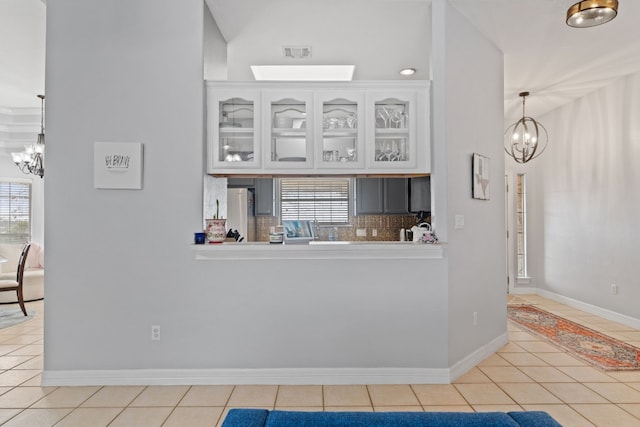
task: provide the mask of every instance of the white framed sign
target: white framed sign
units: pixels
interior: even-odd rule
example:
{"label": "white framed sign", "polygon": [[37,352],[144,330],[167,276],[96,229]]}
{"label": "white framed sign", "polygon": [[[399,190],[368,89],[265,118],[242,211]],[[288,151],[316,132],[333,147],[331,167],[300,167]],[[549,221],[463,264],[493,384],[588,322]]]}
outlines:
{"label": "white framed sign", "polygon": [[94,142],[94,187],[97,189],[142,189],[143,157],[143,144],[136,142]]}

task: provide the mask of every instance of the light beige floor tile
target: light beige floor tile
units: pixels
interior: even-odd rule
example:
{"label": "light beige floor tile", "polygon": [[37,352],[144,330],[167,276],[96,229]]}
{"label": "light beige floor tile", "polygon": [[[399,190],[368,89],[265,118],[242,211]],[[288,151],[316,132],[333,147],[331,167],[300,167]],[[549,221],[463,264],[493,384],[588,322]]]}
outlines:
{"label": "light beige floor tile", "polygon": [[529,366],[548,366],[548,364],[541,359],[530,353],[506,353],[501,355],[503,358],[513,365],[518,367]]}
{"label": "light beige floor tile", "polygon": [[619,383],[584,383],[584,385],[599,394],[613,403],[640,403],[640,391],[634,389],[625,384]]}
{"label": "light beige floor tile", "polygon": [[607,372],[608,375],[612,377],[621,382],[632,383],[640,383],[640,370],[638,371],[621,371]]}
{"label": "light beige floor tile", "polygon": [[490,405],[505,404],[514,404],[515,402],[495,384],[491,383],[492,384],[456,384],[455,387],[471,405],[485,405],[492,404]]}
{"label": "light beige floor tile", "polygon": [[558,369],[573,378],[579,382],[615,382],[615,379],[596,369],[587,365],[582,367],[558,367]]}
{"label": "light beige floor tile", "polygon": [[0,387],[0,395],[1,395],[13,389],[13,387]]}
{"label": "light beige floor tile", "polygon": [[516,404],[510,405],[473,405],[473,409],[477,412],[501,412],[518,411],[522,411],[522,407]]}
{"label": "light beige floor tile", "polygon": [[492,383],[491,379],[484,374],[479,368],[475,367],[470,370],[452,382],[455,384],[472,383]]}
{"label": "light beige floor tile", "polygon": [[121,413],[125,408],[77,408],[60,421],[55,427],[105,427]]}
{"label": "light beige floor tile", "polygon": [[588,366],[587,363],[566,353],[536,353],[536,356],[550,365],[557,367],[562,366]]}
{"label": "light beige floor tile", "polygon": [[[42,371],[43,369],[44,360],[43,356],[36,356],[34,357],[33,357],[29,360],[15,367],[15,369],[20,369],[37,370]],[[19,356],[22,357],[24,356]]]}
{"label": "light beige floor tile", "polygon": [[301,407],[308,406],[323,406],[323,395],[322,386],[318,385],[283,385],[279,387],[275,406],[278,408],[286,406],[297,406]]}
{"label": "light beige floor tile", "polygon": [[640,420],[640,403],[636,403],[638,404],[621,404],[617,406],[619,406],[626,411],[633,415]]}
{"label": "light beige floor tile", "polygon": [[192,386],[180,402],[179,406],[224,406],[226,405],[233,390],[234,386],[230,385],[212,385],[210,386]]}
{"label": "light beige floor tile", "polygon": [[453,385],[449,384],[437,384],[433,385],[412,385],[412,387],[419,400],[422,405],[466,405],[467,403],[463,397]]}
{"label": "light beige floor tile", "polygon": [[624,341],[640,341],[640,331],[636,331],[638,330],[634,331],[626,331],[621,334],[627,339]]}
{"label": "light beige floor tile", "polygon": [[325,407],[336,406],[370,406],[372,405],[366,386],[358,385],[330,385],[323,387],[324,397],[324,403]]}
{"label": "light beige floor tile", "polygon": [[534,381],[522,372],[522,371],[515,367],[481,367],[480,370],[484,372],[492,381],[497,382],[532,382]]}
{"label": "light beige floor tile", "polygon": [[253,407],[258,406],[263,406],[273,408],[275,401],[278,387],[273,385],[241,385],[235,387],[230,397],[228,405],[233,406],[249,406]]}
{"label": "light beige floor tile", "polygon": [[22,345],[8,346],[14,348],[10,353],[11,356],[29,355],[33,356],[42,355],[44,350],[43,351],[44,346],[41,344],[32,344],[30,345]]}
{"label": "light beige floor tile", "polygon": [[128,405],[131,407],[146,407],[169,406],[176,406],[189,389],[189,386],[148,386]]}
{"label": "light beige floor tile", "polygon": [[594,404],[578,404],[576,405],[570,405],[574,410],[597,426],[600,427],[628,427],[640,425],[640,420],[636,418],[616,405],[610,404],[592,405]]}
{"label": "light beige floor tile", "polygon": [[510,341],[520,342],[523,341],[540,341],[540,338],[538,338],[532,334],[527,332],[521,331],[523,332],[515,331],[513,332],[509,332],[509,337]]}
{"label": "light beige floor tile", "polygon": [[637,390],[640,390],[640,383],[628,383],[626,384],[633,388]]}
{"label": "light beige floor tile", "polygon": [[0,374],[0,386],[18,386],[36,376],[42,373],[38,370],[9,370],[11,371],[6,371]]}
{"label": "light beige floor tile", "polygon": [[75,408],[81,404],[100,389],[100,387],[60,387],[55,390],[44,397],[33,405],[34,408]]}
{"label": "light beige floor tile", "polygon": [[519,368],[520,370],[535,381],[539,383],[546,382],[575,382],[575,380],[557,369],[557,368],[549,366],[539,367],[534,367],[527,366]]}
{"label": "light beige floor tile", "polygon": [[5,423],[2,427],[49,427],[54,425],[71,411],[71,409],[26,409]]}
{"label": "light beige floor tile", "polygon": [[420,405],[420,403],[409,385],[371,385],[367,386],[372,403],[374,407],[379,406],[386,406],[401,405],[403,406]]}
{"label": "light beige floor tile", "polygon": [[172,411],[174,407],[156,407],[152,408],[127,408],[118,415],[108,427],[161,427]]}
{"label": "light beige floor tile", "polygon": [[547,342],[543,341],[536,341],[528,342],[524,341],[519,343],[520,346],[527,351],[533,353],[563,353],[564,350]]}
{"label": "light beige floor tile", "polygon": [[567,405],[523,405],[523,409],[527,411],[542,411],[546,412],[562,425],[566,427],[593,427],[593,424],[577,412],[571,407]]}
{"label": "light beige floor tile", "polygon": [[511,364],[501,356],[497,353],[492,355],[480,362],[477,366],[481,367],[484,366],[511,366]]}
{"label": "light beige floor tile", "polygon": [[84,407],[125,407],[135,399],[143,390],[145,386],[105,386],[98,391],[88,399],[80,406]]}
{"label": "light beige floor tile", "polygon": [[26,387],[41,387],[42,381],[41,374],[40,374],[38,375],[37,375],[31,379],[21,384],[21,386]]}
{"label": "light beige floor tile", "polygon": [[546,389],[539,384],[535,383],[503,383],[498,384],[516,403],[521,405],[526,404],[549,404],[562,403],[559,399]]}
{"label": "light beige floor tile", "polygon": [[471,406],[467,405],[423,405],[425,412],[474,412],[474,410]]}
{"label": "light beige floor tile", "polygon": [[325,406],[325,411],[330,412],[343,412],[341,411],[348,412],[373,412],[373,407],[371,406]]}
{"label": "light beige floor tile", "polygon": [[374,412],[424,412],[423,406],[374,406]]}
{"label": "light beige floor tile", "polygon": [[53,388],[33,387],[17,387],[0,396],[0,408],[27,408],[54,390]]}
{"label": "light beige floor tile", "polygon": [[324,408],[321,406],[284,406],[280,407],[276,407],[275,410],[284,411],[310,412],[323,412]]}
{"label": "light beige floor tile", "polygon": [[20,412],[23,410],[21,409],[0,409],[0,425],[1,425],[8,420],[12,418]]}
{"label": "light beige floor tile", "polygon": [[215,425],[219,420],[223,412],[223,407],[177,407],[171,414],[162,427],[209,427]]}
{"label": "light beige floor tile", "polygon": [[17,355],[15,356],[4,356],[0,357],[0,370],[11,369],[21,364],[26,362],[35,356],[21,356]]}
{"label": "light beige floor tile", "polygon": [[526,352],[526,350],[517,343],[513,342],[509,342],[509,343],[499,349],[497,353],[500,354],[504,353],[521,352]]}
{"label": "light beige floor tile", "polygon": [[[16,345],[0,344],[0,355],[21,355],[19,354],[11,354],[15,351],[25,346],[20,345]],[[42,353],[37,353],[40,354]]]}
{"label": "light beige floor tile", "polygon": [[541,385],[548,390],[564,402],[569,404],[580,403],[608,403],[608,401],[592,390],[580,383],[545,383]]}

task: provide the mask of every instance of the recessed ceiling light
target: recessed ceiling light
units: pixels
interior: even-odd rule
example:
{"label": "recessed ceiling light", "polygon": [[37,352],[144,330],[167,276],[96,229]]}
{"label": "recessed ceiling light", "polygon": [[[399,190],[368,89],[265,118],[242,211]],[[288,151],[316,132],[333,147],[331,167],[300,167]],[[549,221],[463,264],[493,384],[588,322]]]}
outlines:
{"label": "recessed ceiling light", "polygon": [[280,81],[348,81],[352,80],[355,67],[354,65],[260,65],[262,66],[252,65],[251,69],[254,75],[255,80]]}
{"label": "recessed ceiling light", "polygon": [[415,74],[416,70],[415,68],[404,68],[400,70],[399,73],[404,76],[409,76]]}

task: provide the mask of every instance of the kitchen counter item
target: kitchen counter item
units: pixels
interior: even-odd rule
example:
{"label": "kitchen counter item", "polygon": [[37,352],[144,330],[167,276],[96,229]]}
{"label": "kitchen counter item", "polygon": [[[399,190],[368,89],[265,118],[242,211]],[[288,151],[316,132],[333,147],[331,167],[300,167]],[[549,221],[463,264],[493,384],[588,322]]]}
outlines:
{"label": "kitchen counter item", "polygon": [[425,242],[425,235],[429,235],[432,233],[430,224],[425,222],[412,227],[411,230],[413,234],[412,241],[415,242]]}

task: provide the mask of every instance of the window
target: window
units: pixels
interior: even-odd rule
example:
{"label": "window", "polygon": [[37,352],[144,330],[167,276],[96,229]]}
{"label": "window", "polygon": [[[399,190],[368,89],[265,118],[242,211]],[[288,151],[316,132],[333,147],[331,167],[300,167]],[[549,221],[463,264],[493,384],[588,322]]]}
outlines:
{"label": "window", "polygon": [[523,278],[527,277],[526,239],[526,182],[524,174],[517,174],[516,179],[516,188],[517,192],[516,197],[517,235],[516,239],[517,265],[517,278]]}
{"label": "window", "polygon": [[301,220],[316,221],[320,224],[330,224],[337,225],[349,223],[350,215],[349,209],[350,193],[350,178],[280,178],[279,183],[279,203],[281,220]]}
{"label": "window", "polygon": [[24,243],[30,240],[31,222],[31,182],[20,180],[8,180],[4,179],[0,181],[0,243]]}

